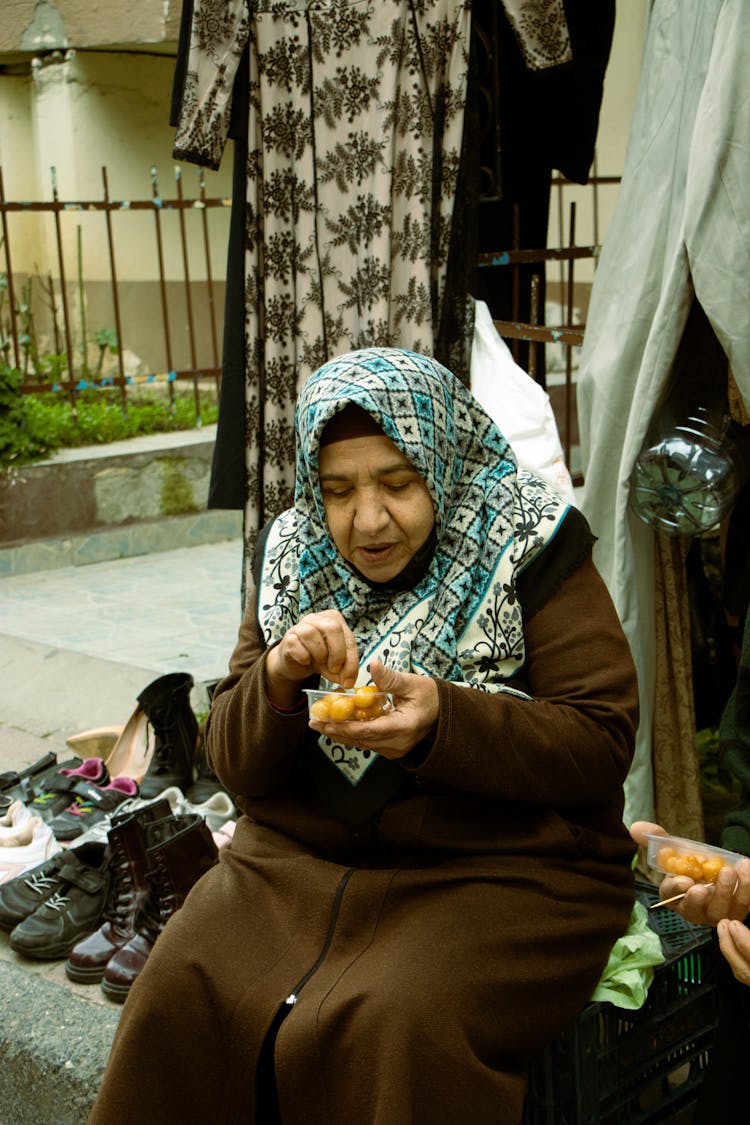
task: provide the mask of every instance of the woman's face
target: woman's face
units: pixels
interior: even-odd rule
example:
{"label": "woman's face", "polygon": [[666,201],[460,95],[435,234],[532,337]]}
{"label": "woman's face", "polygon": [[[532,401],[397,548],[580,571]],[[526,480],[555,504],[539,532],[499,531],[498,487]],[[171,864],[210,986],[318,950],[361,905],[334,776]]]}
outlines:
{"label": "woman's face", "polygon": [[434,525],[434,512],[431,498],[425,483],[414,467],[384,433],[340,439],[322,446],[319,457],[320,482],[329,532],[341,556],[370,581],[385,582],[397,576],[426,541]]}

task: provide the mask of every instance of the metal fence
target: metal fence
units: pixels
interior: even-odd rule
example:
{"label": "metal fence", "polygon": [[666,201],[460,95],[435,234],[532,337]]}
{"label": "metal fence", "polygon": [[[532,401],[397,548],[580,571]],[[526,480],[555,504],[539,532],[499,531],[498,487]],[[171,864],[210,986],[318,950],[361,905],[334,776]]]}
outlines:
{"label": "metal fence", "polygon": [[[192,384],[198,421],[200,414],[199,389],[206,379],[220,383],[220,332],[223,319],[223,277],[217,283],[211,265],[217,239],[225,252],[231,199],[207,195],[204,173],[198,172],[198,193],[186,197],[180,166],[175,167],[175,196],[162,198],[154,169],[150,171],[151,196],[144,199],[124,200],[111,198],[106,167],[102,169],[102,197],[97,200],[64,201],[59,199],[54,168],[51,175],[52,197],[49,201],[21,202],[6,199],[0,168],[0,212],[5,288],[0,294],[0,346],[7,361],[24,372],[24,393],[57,392],[67,396],[74,411],[77,396],[86,388],[108,386],[118,388],[123,409],[127,409],[128,388],[146,383],[166,383],[170,397],[180,380]],[[574,376],[585,325],[573,323],[576,300],[576,264],[587,259],[595,263],[599,252],[599,190],[619,185],[619,178],[598,176],[595,165],[588,187],[588,226],[594,237],[589,245],[576,245],[576,203],[566,204],[566,193],[575,186],[558,176],[553,179],[554,216],[547,249],[522,248],[516,235],[510,247],[480,255],[479,266],[506,266],[513,274],[513,308],[510,320],[495,321],[517,359],[519,341],[529,343],[527,370],[536,379],[538,349],[553,346],[564,353],[563,374],[556,387],[550,389],[568,465],[572,470],[572,451],[577,440]],[[124,369],[130,329],[123,316],[117,262],[122,243],[117,247],[112,216],[132,216],[139,213],[153,215],[152,233],[158,301],[146,310],[165,360],[163,370],[152,366],[134,375]],[[86,339],[84,278],[78,261],[80,297],[76,316],[71,308],[70,241],[62,226],[83,213],[99,215],[106,256],[109,297],[114,329],[94,336],[102,357],[109,346],[117,359],[114,369],[105,374],[88,364],[85,350],[74,346],[76,336]],[[11,220],[23,213],[51,216],[56,277],[36,278],[44,289],[52,336],[47,363],[35,351],[31,302],[20,299],[14,273]],[[548,284],[558,266],[560,323],[548,325],[538,299],[539,279],[546,272]],[[530,313],[527,322],[518,317],[522,266],[528,276],[529,264],[540,267],[532,271]],[[180,232],[177,239],[171,230],[172,259],[168,271],[165,253],[164,224],[170,213]],[[175,354],[174,304],[179,296],[180,342],[184,362],[178,364]],[[199,292],[207,298],[200,301],[202,329],[196,327],[195,307]],[[221,230],[211,224],[208,216],[222,214]]]}
{"label": "metal fence", "polygon": [[[181,167],[175,167],[175,195],[171,198],[161,196],[155,168],[150,171],[151,197],[125,200],[112,198],[106,168],[101,168],[102,194],[101,199],[60,200],[55,169],[51,169],[51,199],[46,201],[19,201],[7,200],[0,168],[0,217],[3,256],[0,261],[3,286],[0,295],[0,343],[5,361],[23,372],[23,393],[59,392],[67,396],[73,408],[80,391],[103,386],[118,387],[123,409],[127,409],[128,388],[146,383],[166,383],[171,397],[178,381],[192,381],[197,409],[200,380],[212,379],[218,387],[220,372],[221,283],[214,279],[212,265],[212,242],[219,240],[225,254],[230,198],[207,196],[204,172],[198,172],[198,193],[189,197],[185,195]],[[158,307],[147,310],[152,322],[158,322],[159,350],[166,360],[163,370],[147,368],[132,375],[124,367],[130,333],[124,317],[117,260],[124,244],[116,245],[113,217],[149,213],[153,216],[153,248],[155,252]],[[64,229],[75,216],[98,214],[103,244],[113,330],[92,335],[102,358],[108,350],[115,358],[114,370],[105,374],[87,359],[86,288],[90,283],[82,274],[79,225],[78,264],[79,305],[75,316],[71,301],[70,230]],[[36,213],[52,219],[55,276],[27,275],[23,283],[14,271],[14,219]],[[37,344],[32,301],[27,298],[33,279],[42,292],[50,326],[50,341],[44,356]],[[188,364],[175,361],[174,277],[180,277],[181,303],[180,343],[187,336]],[[174,212],[180,238],[170,238],[180,260],[166,263],[164,225],[168,215]],[[200,310],[208,322],[207,331],[196,331],[195,303],[198,284],[208,297]],[[227,209],[219,232],[210,221],[210,213]]]}
{"label": "metal fence", "polygon": [[[525,366],[532,378],[537,379],[539,349],[561,348],[563,356],[562,374],[559,383],[549,375],[550,364],[544,382],[552,400],[567,465],[575,484],[581,484],[583,479],[574,457],[578,439],[575,393],[575,375],[585,330],[584,319],[575,324],[575,311],[580,299],[577,295],[576,263],[591,261],[594,271],[601,248],[600,223],[600,188],[617,189],[621,181],[620,176],[599,176],[595,165],[586,189],[592,243],[576,245],[577,206],[575,201],[566,202],[566,195],[574,188],[580,192],[580,187],[560,176],[552,177],[553,201],[549,247],[539,249],[521,247],[516,232],[510,248],[479,255],[479,266],[504,266],[512,273],[512,307],[510,320],[495,319],[495,325],[517,361],[520,341],[528,342],[528,358]],[[559,295],[560,320],[548,325],[539,295],[543,275],[549,284],[556,272]],[[531,266],[529,310],[528,320],[520,320],[522,267],[527,278]]]}

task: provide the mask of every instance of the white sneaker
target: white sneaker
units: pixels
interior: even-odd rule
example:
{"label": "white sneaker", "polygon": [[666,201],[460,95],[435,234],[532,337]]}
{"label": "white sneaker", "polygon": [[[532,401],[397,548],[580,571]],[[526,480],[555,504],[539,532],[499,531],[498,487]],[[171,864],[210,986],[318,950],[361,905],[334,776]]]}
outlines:
{"label": "white sneaker", "polygon": [[[235,819],[239,813],[226,791],[217,791],[206,801],[199,804],[192,804],[178,786],[172,786],[165,789],[154,798],[133,797],[117,807],[116,813],[118,817],[125,813],[137,811],[160,800],[167,800],[173,815],[183,815],[194,813],[201,815],[212,832],[218,831],[227,821]],[[111,817],[106,817],[79,836],[69,842],[68,846],[77,847],[84,843],[95,842],[106,842],[111,825]]]}
{"label": "white sneaker", "polygon": [[37,817],[31,817],[19,830],[16,843],[0,847],[0,884],[7,882],[49,859],[61,850],[61,845],[56,839],[50,827]]}
{"label": "white sneaker", "polygon": [[3,816],[0,816],[0,847],[4,844],[6,840],[17,834],[18,831],[33,815],[30,809],[19,800],[12,802]]}
{"label": "white sneaker", "polygon": [[224,791],[218,790],[207,800],[199,804],[192,804],[179,787],[171,786],[162,791],[153,801],[164,799],[168,801],[173,814],[182,815],[196,813],[204,819],[212,832],[217,830],[230,819],[237,818],[237,810],[229,795]]}

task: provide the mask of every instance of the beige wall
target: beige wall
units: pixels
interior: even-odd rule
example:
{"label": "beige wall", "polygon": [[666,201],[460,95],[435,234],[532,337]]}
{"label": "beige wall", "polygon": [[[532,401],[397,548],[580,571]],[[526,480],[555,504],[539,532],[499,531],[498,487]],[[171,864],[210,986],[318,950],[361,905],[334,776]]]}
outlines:
{"label": "beige wall", "polygon": [[[616,20],[612,48],[606,73],[597,140],[596,173],[601,176],[620,176],[623,169],[630,126],[637,96],[644,39],[650,0],[620,0],[616,7]],[[594,209],[592,188],[577,186],[566,186],[563,193],[563,203],[560,209],[557,198],[553,198],[550,219],[550,244],[568,245],[569,233],[570,202],[576,201],[576,220],[575,243],[580,246],[601,244],[616,204],[618,192],[617,186],[601,185],[598,190],[598,208]],[[577,264],[575,273],[578,280],[589,285],[593,278],[594,266],[588,262]],[[554,266],[549,275],[554,276]]]}
{"label": "beige wall", "polygon": [[0,53],[31,52],[70,47],[96,47],[120,45],[173,45],[177,40],[181,5],[179,0],[98,0],[93,4],[88,0],[2,0],[2,18],[0,22]]}
{"label": "beige wall", "polygon": [[[178,197],[172,149],[174,130],[168,122],[174,59],[152,55],[71,51],[63,57],[32,66],[30,73],[0,78],[0,157],[6,198],[13,200],[52,200],[53,167],[59,200],[80,202],[105,198],[102,168],[106,167],[110,200],[149,200],[152,196],[151,168],[155,167],[159,196],[166,201]],[[123,281],[158,276],[153,213],[114,213],[112,223],[117,248],[116,269]],[[60,215],[65,261],[71,260],[66,274],[77,267],[77,228],[81,226],[86,276],[97,281],[111,276],[104,212],[68,212]],[[14,267],[24,272],[58,272],[56,233],[52,218],[14,214],[9,216]],[[164,242],[165,272],[170,279],[183,278],[181,236],[177,211],[163,210],[161,223]],[[208,211],[212,275],[224,273],[229,208]],[[231,143],[218,173],[205,172],[205,195],[226,198],[231,194]],[[186,213],[186,224],[191,246],[195,245],[196,265],[205,259],[201,213]],[[190,165],[180,170],[185,198],[200,195],[200,170]]]}
{"label": "beige wall", "polygon": [[[155,53],[69,51],[37,57],[31,66],[15,66],[0,78],[0,157],[6,198],[15,201],[51,201],[54,174],[59,199],[67,203],[104,200],[103,166],[107,168],[109,199],[126,203],[152,199],[152,167],[155,171],[159,197],[166,203],[177,198],[176,170],[186,199],[199,197],[201,171],[193,165],[176,166],[172,156],[174,130],[168,121],[175,59]],[[75,355],[79,354],[83,320],[89,337],[99,328],[115,328],[111,261],[105,212],[70,209],[59,213],[60,240],[53,216],[36,212],[12,212],[7,215],[12,266],[19,293],[22,281],[32,277],[32,301],[40,350],[56,350],[45,290],[50,274],[55,280],[58,314],[61,309],[59,253],[62,257]],[[110,215],[123,340],[130,370],[164,371],[167,367],[154,212],[123,207]],[[214,366],[205,283],[208,274],[203,216],[208,228],[211,276],[214,280],[216,330],[220,345],[231,183],[231,142],[219,172],[205,172],[205,196],[224,200],[226,207],[184,211],[189,276],[197,286],[193,314],[198,364]],[[192,366],[184,295],[185,262],[179,212],[164,206],[159,217],[172,343],[172,365],[178,369]],[[82,318],[78,273],[85,279]],[[0,249],[0,273],[6,262]]]}

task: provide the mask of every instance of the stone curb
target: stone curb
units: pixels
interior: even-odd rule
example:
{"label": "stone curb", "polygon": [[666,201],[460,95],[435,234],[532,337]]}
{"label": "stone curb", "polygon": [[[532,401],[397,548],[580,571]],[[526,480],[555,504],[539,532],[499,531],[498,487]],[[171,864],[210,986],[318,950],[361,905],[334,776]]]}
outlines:
{"label": "stone curb", "polygon": [[78,997],[59,984],[11,962],[0,960],[0,993],[2,1008],[0,1027],[0,1120],[3,1125],[84,1125],[97,1094],[121,1012],[120,1007]]}

